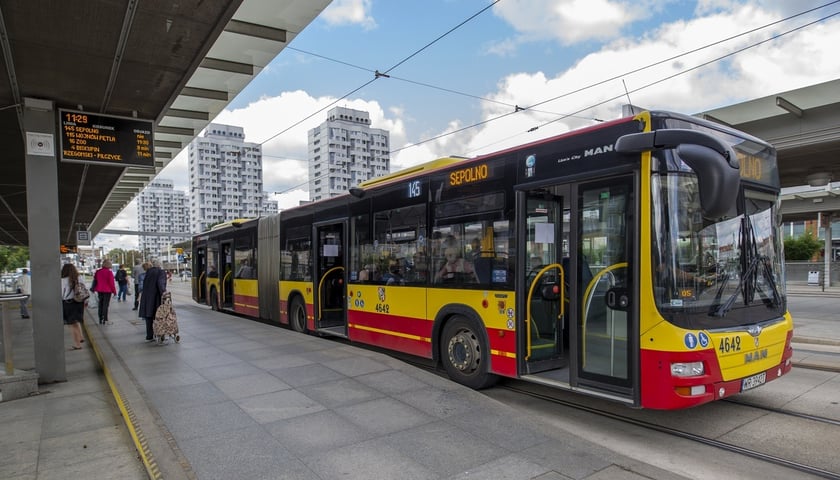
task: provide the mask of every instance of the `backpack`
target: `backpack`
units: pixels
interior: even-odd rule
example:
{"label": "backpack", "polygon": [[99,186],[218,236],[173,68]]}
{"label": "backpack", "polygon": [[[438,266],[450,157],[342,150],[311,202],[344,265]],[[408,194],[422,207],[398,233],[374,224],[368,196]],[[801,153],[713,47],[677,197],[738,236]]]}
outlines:
{"label": "backpack", "polygon": [[90,297],[90,292],[86,286],[83,281],[77,280],[76,285],[74,289],[74,294],[73,299],[75,302],[82,303]]}

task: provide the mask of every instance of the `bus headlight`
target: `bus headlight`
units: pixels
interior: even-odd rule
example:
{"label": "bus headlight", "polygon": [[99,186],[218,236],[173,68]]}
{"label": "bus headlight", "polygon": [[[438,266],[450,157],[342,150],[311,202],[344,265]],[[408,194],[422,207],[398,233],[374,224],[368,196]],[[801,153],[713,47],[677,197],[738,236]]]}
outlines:
{"label": "bus headlight", "polygon": [[680,362],[671,364],[671,372],[672,376],[681,377],[686,377],[703,375],[705,371],[703,362]]}

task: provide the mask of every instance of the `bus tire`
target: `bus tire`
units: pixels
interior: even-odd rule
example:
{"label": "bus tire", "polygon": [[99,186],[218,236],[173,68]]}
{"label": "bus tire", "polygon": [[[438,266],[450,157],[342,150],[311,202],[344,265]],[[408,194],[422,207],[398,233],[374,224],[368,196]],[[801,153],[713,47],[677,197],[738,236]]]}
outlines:
{"label": "bus tire", "polygon": [[462,316],[455,316],[447,322],[443,329],[440,347],[440,356],[449,377],[456,382],[474,389],[481,389],[489,387],[496,383],[498,377],[488,372],[489,360],[489,353],[482,336],[475,328],[473,322]]}
{"label": "bus tire", "polygon": [[211,310],[216,311],[220,311],[217,291],[216,288],[211,288],[209,298],[208,296],[209,303],[211,307]]}
{"label": "bus tire", "polygon": [[299,296],[295,296],[290,303],[289,318],[289,327],[294,331],[301,333],[305,333],[308,331],[307,326],[307,316],[306,307],[301,297]]}

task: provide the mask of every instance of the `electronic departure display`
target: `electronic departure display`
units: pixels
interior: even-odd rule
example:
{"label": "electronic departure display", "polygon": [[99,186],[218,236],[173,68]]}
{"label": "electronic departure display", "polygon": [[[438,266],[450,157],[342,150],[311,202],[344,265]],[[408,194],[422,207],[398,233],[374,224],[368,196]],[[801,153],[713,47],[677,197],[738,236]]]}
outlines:
{"label": "electronic departure display", "polygon": [[154,166],[153,121],[59,109],[61,134],[61,160],[67,162],[95,163],[119,166]]}

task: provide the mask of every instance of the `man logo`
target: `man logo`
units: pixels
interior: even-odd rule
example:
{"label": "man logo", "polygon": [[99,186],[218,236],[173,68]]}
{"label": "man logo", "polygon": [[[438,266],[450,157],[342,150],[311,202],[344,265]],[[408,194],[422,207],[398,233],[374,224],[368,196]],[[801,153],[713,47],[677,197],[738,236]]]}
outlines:
{"label": "man logo", "polygon": [[760,333],[761,335],[762,327],[759,325],[756,325],[748,327],[747,331],[753,338],[754,336],[754,343],[756,348],[759,347],[760,342],[759,339]]}

